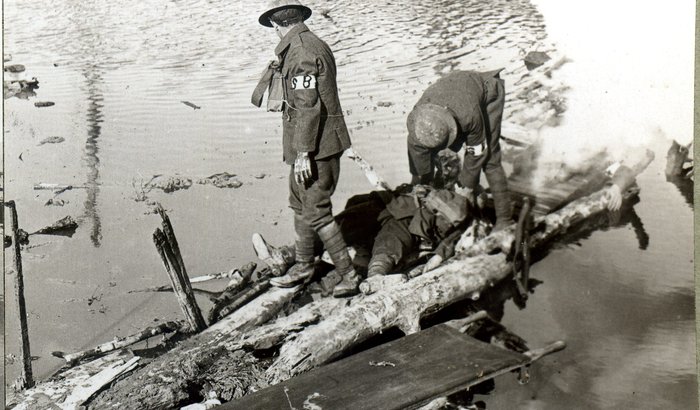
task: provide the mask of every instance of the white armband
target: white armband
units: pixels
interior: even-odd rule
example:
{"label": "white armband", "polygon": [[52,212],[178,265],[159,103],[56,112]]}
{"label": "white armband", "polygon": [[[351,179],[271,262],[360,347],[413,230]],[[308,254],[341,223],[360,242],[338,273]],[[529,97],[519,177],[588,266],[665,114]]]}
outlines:
{"label": "white armband", "polygon": [[316,89],[316,77],[313,75],[302,75],[300,76],[296,76],[291,79],[291,86],[292,90]]}

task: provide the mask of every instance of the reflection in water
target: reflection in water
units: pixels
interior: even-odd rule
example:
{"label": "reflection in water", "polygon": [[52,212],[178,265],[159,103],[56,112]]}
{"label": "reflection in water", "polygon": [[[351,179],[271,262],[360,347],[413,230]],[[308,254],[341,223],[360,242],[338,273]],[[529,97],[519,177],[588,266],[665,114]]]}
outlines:
{"label": "reflection in water", "polygon": [[692,209],[694,200],[694,181],[688,177],[678,176],[667,176],[665,179],[675,185],[681,194],[685,201],[688,206]]}
{"label": "reflection in water", "polygon": [[83,216],[91,220],[92,224],[90,238],[95,247],[100,247],[102,238],[100,217],[97,206],[98,196],[100,192],[99,171],[100,160],[98,156],[99,148],[97,144],[101,135],[101,126],[103,119],[104,98],[102,89],[105,84],[103,73],[106,63],[113,59],[106,46],[105,39],[109,37],[110,33],[104,30],[105,20],[98,17],[105,11],[100,5],[89,2],[78,2],[70,5],[71,11],[69,15],[72,25],[82,31],[82,35],[78,37],[79,41],[73,43],[71,47],[77,47],[76,53],[81,56],[81,71],[86,80],[86,91],[88,103],[87,112],[87,131],[88,137],[83,152],[83,159],[87,169],[85,188],[87,195],[84,204],[85,210]]}
{"label": "reflection in water", "polygon": [[644,227],[644,225],[641,219],[634,209],[634,205],[640,202],[639,196],[634,196],[617,211],[609,213],[609,227],[621,227],[625,226],[629,223],[633,229],[638,242],[639,248],[641,250],[646,250],[649,245],[650,238]]}
{"label": "reflection in water", "polygon": [[[59,270],[57,274],[89,277],[95,281],[111,281],[112,270],[124,273],[120,286],[135,287],[143,280],[137,273],[144,267],[128,259],[151,261],[152,249],[123,239],[133,233],[138,220],[132,199],[113,178],[129,180],[134,172],[186,172],[207,175],[226,170],[246,174],[248,167],[270,166],[270,175],[285,174],[279,156],[278,118],[253,110],[249,102],[252,81],[257,81],[260,66],[268,60],[274,32],[261,30],[257,22],[258,6],[227,0],[153,1],[119,0],[33,2],[10,0],[6,1],[6,47],[30,67],[44,69],[41,79],[58,103],[81,99],[80,109],[61,118],[88,136],[74,157],[84,158],[86,194],[83,215],[94,249],[75,239],[51,258],[35,261],[38,271],[68,264],[70,273]],[[327,19],[315,12],[308,24],[333,47],[342,76],[341,96],[354,143],[389,181],[405,182],[406,154],[401,148],[405,145],[405,116],[424,89],[441,74],[453,69],[486,69],[506,66],[510,119],[529,118],[529,107],[513,90],[525,83],[521,56],[538,47],[546,35],[542,17],[528,0],[442,0],[403,2],[388,0],[336,2]],[[548,283],[538,286],[525,311],[513,311],[509,303],[495,303],[490,314],[503,319],[513,331],[529,338],[534,347],[541,345],[530,332],[573,341],[565,354],[578,357],[570,366],[562,366],[563,355],[542,363],[542,385],[531,390],[545,408],[570,408],[600,381],[615,390],[615,379],[599,378],[629,350],[629,343],[657,343],[647,322],[673,321],[677,314],[689,315],[677,307],[688,300],[667,294],[666,289],[693,289],[689,262],[691,241],[665,247],[691,227],[692,215],[679,197],[664,198],[667,213],[680,218],[657,218],[656,198],[666,182],[653,177],[640,182],[648,196],[636,207],[644,222],[632,211],[621,213],[611,228],[609,215],[600,214],[599,226],[587,222],[588,233],[571,239],[576,242],[599,228],[616,229],[616,235],[596,234],[580,251],[625,249],[618,236],[631,225],[644,252],[619,252],[570,260],[570,251],[556,252],[536,267]],[[49,306],[57,306],[55,301],[35,308],[43,314],[36,346],[44,352],[77,348],[83,337],[56,347],[56,334],[70,328],[89,335],[119,333],[119,325],[152,319],[151,312],[113,309],[112,316],[82,316],[75,310],[52,323]],[[657,383],[669,368],[677,378],[692,379],[693,372],[675,366],[689,362],[686,355],[666,355],[667,362],[629,377]],[[220,261],[217,255],[230,254],[230,246],[217,235],[202,235],[212,267]],[[109,225],[107,210],[124,208],[126,227],[113,235],[101,236]],[[100,269],[92,276],[93,263],[78,267],[71,263],[76,254],[88,260],[120,260],[119,268]],[[251,184],[247,202],[265,190],[285,189],[272,177]],[[255,203],[245,203],[233,227],[242,231],[252,224]],[[212,219],[210,212],[194,212],[195,207],[179,206],[197,224]],[[347,177],[341,194],[356,194],[366,182]],[[600,351],[600,338],[610,336],[605,362],[588,360]],[[673,408],[696,407],[696,399],[680,392]],[[186,111],[181,99],[197,102],[204,109]],[[508,395],[505,378],[501,378],[495,395]],[[649,363],[649,358],[630,354],[629,361]],[[677,340],[688,329],[668,333],[668,339]],[[660,407],[667,403],[651,399],[642,405]],[[329,6],[320,0],[309,0],[309,6]],[[515,386],[512,394],[525,394],[524,386]],[[35,363],[45,372],[49,366],[46,360]],[[192,202],[195,192],[177,198]],[[109,240],[130,243],[112,247]],[[378,101],[391,102],[391,107],[378,106]],[[36,286],[34,298],[46,287]],[[83,298],[76,288],[70,296]],[[118,298],[114,307],[129,302]],[[117,188],[102,190],[103,183]],[[518,407],[506,402],[501,408]],[[645,228],[655,236],[651,242]],[[257,136],[265,135],[265,145]]]}
{"label": "reflection in water", "polygon": [[87,80],[88,96],[89,105],[87,114],[88,126],[88,137],[85,145],[84,154],[84,159],[88,168],[86,185],[87,195],[85,202],[85,216],[92,221],[92,226],[90,238],[95,247],[99,247],[102,236],[101,233],[101,222],[97,207],[98,194],[100,190],[99,179],[99,165],[100,161],[98,155],[99,148],[97,144],[100,136],[103,119],[102,108],[103,110],[103,96],[98,86],[102,83],[102,74],[96,67],[91,65],[85,72],[85,76]]}

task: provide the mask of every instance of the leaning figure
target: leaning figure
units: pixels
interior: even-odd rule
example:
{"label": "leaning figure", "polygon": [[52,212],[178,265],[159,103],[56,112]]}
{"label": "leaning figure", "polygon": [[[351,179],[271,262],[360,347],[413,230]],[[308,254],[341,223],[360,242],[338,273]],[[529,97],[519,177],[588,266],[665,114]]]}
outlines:
{"label": "leaning figure", "polygon": [[496,216],[495,230],[499,230],[511,224],[512,210],[505,173],[501,163],[501,149],[499,143],[505,98],[504,81],[499,77],[501,69],[489,72],[455,71],[441,78],[427,88],[409,115],[407,121],[408,135],[407,139],[409,166],[413,184],[431,184],[435,182],[438,165],[438,152],[448,148],[456,152],[466,145],[463,165],[459,175],[456,190],[466,196],[474,203],[474,198],[482,170],[483,170],[493,196]]}

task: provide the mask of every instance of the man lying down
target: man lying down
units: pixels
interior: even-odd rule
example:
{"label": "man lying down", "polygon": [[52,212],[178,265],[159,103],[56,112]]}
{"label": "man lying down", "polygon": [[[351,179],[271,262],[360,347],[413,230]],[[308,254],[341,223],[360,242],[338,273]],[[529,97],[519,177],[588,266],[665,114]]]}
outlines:
{"label": "man lying down", "polygon": [[[455,254],[455,247],[464,232],[473,225],[485,233],[483,228],[493,224],[483,211],[486,195],[483,191],[476,198],[471,191],[462,192],[459,187],[451,183],[455,167],[452,159],[444,159],[442,166],[448,189],[429,186],[403,184],[393,191],[374,191],[368,194],[354,196],[349,199],[344,210],[335,219],[346,243],[351,249],[354,264],[359,272],[366,272],[367,277],[403,272],[428,259],[421,271],[428,272]],[[294,262],[294,246],[275,247],[268,244],[257,232],[253,237],[254,248],[259,258],[268,265],[274,277],[269,282],[275,287],[290,287],[309,282],[314,277],[297,277],[288,269]],[[611,212],[619,208],[622,201],[620,187],[629,185],[632,175],[626,166],[616,163],[606,170],[610,178],[606,188]],[[342,278],[331,271],[321,281],[323,291],[337,297],[347,297],[358,293],[358,286],[345,287],[340,283]],[[324,249],[319,241],[315,256],[320,256]]]}
{"label": "man lying down", "polygon": [[[406,270],[419,261],[418,254],[432,256],[431,261],[427,266],[436,266],[454,254],[455,245],[464,231],[470,225],[476,210],[462,194],[451,190],[434,188],[424,185],[413,186],[406,184],[392,192],[378,191],[350,198],[344,211],[335,217],[346,243],[355,250],[354,263],[370,277]],[[273,286],[290,287],[303,283],[309,279],[294,277],[293,272],[286,271],[293,259],[293,247],[287,246],[276,248],[267,244],[259,234],[254,234],[253,239],[254,248],[259,258],[269,265],[274,277],[270,282]],[[357,287],[345,289],[334,286],[333,295],[337,297],[351,296],[358,292]]]}

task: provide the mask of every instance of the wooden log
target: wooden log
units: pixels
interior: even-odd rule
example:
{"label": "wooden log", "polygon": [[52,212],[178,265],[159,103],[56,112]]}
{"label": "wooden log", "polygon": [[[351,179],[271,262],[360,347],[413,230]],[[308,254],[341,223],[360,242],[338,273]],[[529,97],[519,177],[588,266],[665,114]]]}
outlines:
{"label": "wooden log", "polygon": [[164,266],[176,295],[181,308],[192,331],[196,333],[200,332],[207,327],[206,323],[196,302],[180,251],[170,220],[162,207],[158,205],[157,210],[162,219],[162,226],[163,230],[157,229],[153,235],[154,242],[163,262]]}
{"label": "wooden log", "polygon": [[237,270],[237,275],[232,279],[224,290],[216,297],[211,299],[211,300],[215,305],[230,302],[242,289],[249,284],[253,274],[257,266],[255,262],[250,262]]}
{"label": "wooden log", "polygon": [[[242,354],[243,346],[255,346],[259,340],[264,346],[264,339],[271,337],[276,341],[283,340],[289,334],[302,330],[304,325],[318,320],[322,314],[335,312],[332,306],[344,305],[347,301],[335,299],[318,305],[318,310],[305,310],[291,318],[283,318],[267,325],[257,327],[271,319],[298,294],[301,286],[291,288],[272,288],[248,304],[200,333],[185,341],[166,355],[159,357],[127,379],[116,382],[112,388],[97,395],[89,408],[99,409],[118,408],[161,409],[187,403],[193,393],[197,392],[196,387],[211,386],[220,393],[218,397],[227,398],[225,391],[238,390],[238,397],[247,391],[248,386],[255,386],[255,381],[251,376],[262,377],[262,373],[246,368],[242,364],[253,366],[254,359],[250,353]],[[223,369],[234,370],[230,374],[216,369]]]}
{"label": "wooden log", "polygon": [[[243,286],[247,284],[257,265],[256,263],[251,262],[238,269],[233,269],[227,272],[223,272],[200,276],[191,279],[189,283],[199,283],[214,279],[225,278],[231,278],[226,288],[222,291],[210,291],[196,288],[192,288],[193,292],[202,294],[207,296],[214,302],[233,289],[235,293]],[[172,285],[161,285],[142,289],[131,290],[127,293],[160,292],[174,292]]]}
{"label": "wooden log", "polygon": [[[477,295],[484,289],[508,276],[511,263],[506,260],[506,253],[501,252],[493,255],[487,253],[469,257],[458,254],[438,268],[401,285],[365,297],[359,296],[357,301],[339,314],[328,318],[318,325],[311,326],[281,347],[279,356],[266,372],[271,383],[275,383],[332,360],[349,348],[388,328],[397,327],[408,334],[418,331],[420,317],[460,300]],[[556,212],[549,214],[543,218],[541,229],[531,236],[532,247],[536,248],[577,223],[606,209],[609,199],[605,189],[573,202]],[[653,154],[649,152],[630,168],[635,176],[646,168],[653,158]],[[508,229],[508,242],[512,244],[514,239],[513,231]]]}
{"label": "wooden log", "polygon": [[248,288],[231,298],[226,298],[222,300],[222,303],[215,304],[210,312],[208,319],[210,324],[233,312],[252,300],[260,294],[270,288],[269,280],[265,280],[254,284],[254,285]]}
{"label": "wooden log", "polygon": [[74,353],[66,354],[62,352],[51,352],[54,356],[62,358],[66,361],[67,365],[72,366],[80,361],[102,355],[109,352],[123,348],[154,336],[179,330],[184,324],[183,322],[173,321],[169,321],[156,326],[146,328],[136,333],[123,338],[116,338],[112,341],[99,345],[93,348]]}
{"label": "wooden log", "polygon": [[11,217],[13,241],[13,257],[15,268],[15,276],[14,286],[16,306],[19,318],[20,330],[19,356],[22,362],[22,366],[20,375],[15,385],[20,390],[32,387],[35,383],[33,377],[31,361],[30,345],[28,329],[26,306],[24,294],[24,286],[22,260],[21,254],[19,232],[18,216],[15,201],[11,201],[5,202],[5,206],[9,208]]}
{"label": "wooden log", "polygon": [[8,393],[6,404],[7,408],[18,410],[51,409],[57,408],[57,404],[64,402],[70,393],[81,386],[86,384],[89,379],[103,370],[123,363],[131,359],[133,355],[125,350],[121,350],[71,368],[62,369],[58,374],[54,375],[47,380],[42,381],[32,388],[19,393]]}
{"label": "wooden log", "polygon": [[119,376],[134,369],[139,361],[140,357],[134,357],[125,363],[116,364],[106,368],[99,373],[89,378],[85,384],[77,386],[60,406],[64,410],[72,409],[77,410],[98,391],[111,382]]}
{"label": "wooden log", "polygon": [[[456,255],[434,270],[400,285],[367,296],[359,295],[349,300],[323,299],[312,303],[288,315],[256,328],[256,324],[265,323],[296,294],[297,290],[273,288],[200,334],[192,337],[171,351],[124,379],[116,381],[111,388],[98,394],[91,403],[91,408],[126,408],[137,407],[145,409],[168,408],[196,401],[209,389],[225,392],[219,397],[229,400],[332,360],[346,350],[391,327],[398,327],[409,333],[419,330],[419,319],[457,301],[476,296],[497,282],[509,276],[512,267],[504,252],[474,256]],[[577,200],[543,219],[531,238],[533,248],[539,247],[585,218],[603,212],[609,200],[604,190]],[[257,360],[250,349],[280,349],[277,358],[269,367],[266,359]]]}

